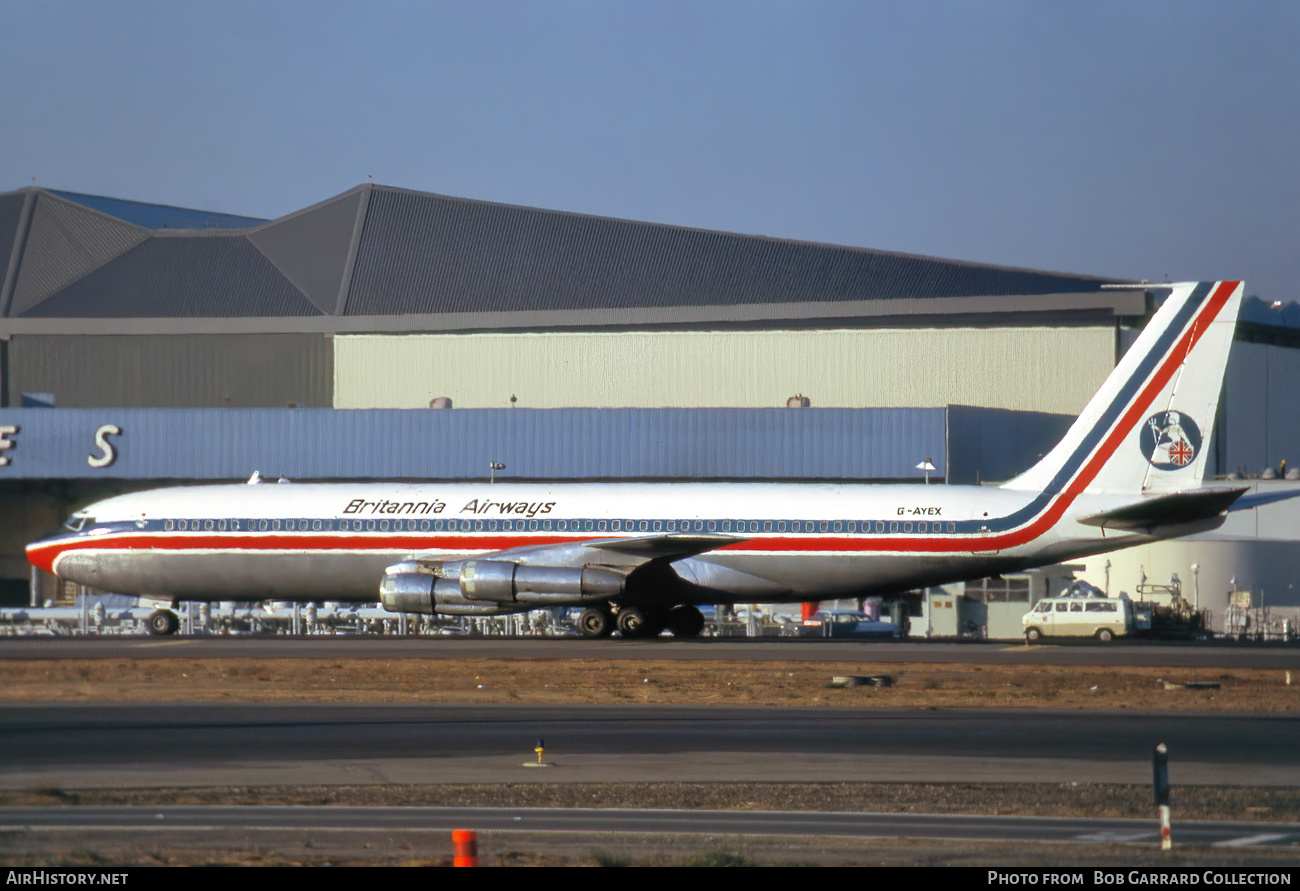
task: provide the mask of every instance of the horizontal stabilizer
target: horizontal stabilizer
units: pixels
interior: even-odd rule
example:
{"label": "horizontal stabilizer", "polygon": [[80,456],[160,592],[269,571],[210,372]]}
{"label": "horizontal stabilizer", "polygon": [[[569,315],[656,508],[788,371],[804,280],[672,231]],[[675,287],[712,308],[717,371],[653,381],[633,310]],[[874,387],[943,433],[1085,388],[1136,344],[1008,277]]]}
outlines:
{"label": "horizontal stabilizer", "polygon": [[1229,510],[1248,488],[1225,488],[1215,487],[1151,497],[1118,508],[1081,518],[1079,523],[1111,529],[1148,532],[1160,527],[1175,526],[1216,517]]}

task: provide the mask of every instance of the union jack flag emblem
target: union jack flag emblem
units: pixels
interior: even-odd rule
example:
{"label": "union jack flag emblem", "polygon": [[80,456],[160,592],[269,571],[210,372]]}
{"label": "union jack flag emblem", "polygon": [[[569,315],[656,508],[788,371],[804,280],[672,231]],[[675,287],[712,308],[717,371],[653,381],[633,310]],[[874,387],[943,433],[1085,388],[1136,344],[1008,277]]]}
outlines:
{"label": "union jack flag emblem", "polygon": [[1139,445],[1148,462],[1157,469],[1172,471],[1187,467],[1193,464],[1199,451],[1203,436],[1196,422],[1187,414],[1174,410],[1156,413],[1148,418],[1142,428]]}

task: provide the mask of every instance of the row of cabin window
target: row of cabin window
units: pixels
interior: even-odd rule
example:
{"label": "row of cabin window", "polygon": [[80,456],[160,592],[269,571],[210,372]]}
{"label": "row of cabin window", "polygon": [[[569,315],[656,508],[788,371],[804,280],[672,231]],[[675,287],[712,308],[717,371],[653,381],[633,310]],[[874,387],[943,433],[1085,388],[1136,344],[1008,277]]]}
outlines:
{"label": "row of cabin window", "polygon": [[[663,532],[810,533],[912,533],[943,532],[945,524],[939,522],[859,521],[713,520],[521,520],[497,519],[349,520],[338,520],[339,531],[549,531],[572,532]],[[238,531],[244,528],[251,531],[334,531],[334,521],[301,519],[241,520],[236,519],[170,520],[164,522],[165,531]],[[955,532],[955,523],[948,522],[946,532]]]}

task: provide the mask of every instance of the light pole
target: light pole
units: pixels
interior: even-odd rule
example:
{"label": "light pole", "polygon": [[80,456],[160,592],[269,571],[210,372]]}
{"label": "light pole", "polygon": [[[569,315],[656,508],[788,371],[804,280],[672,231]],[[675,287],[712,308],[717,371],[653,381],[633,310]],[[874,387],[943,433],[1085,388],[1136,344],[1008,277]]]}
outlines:
{"label": "light pole", "polygon": [[937,469],[931,462],[931,458],[927,456],[922,462],[916,465],[916,469],[922,469],[925,473],[925,481],[928,486],[929,483],[929,473]]}

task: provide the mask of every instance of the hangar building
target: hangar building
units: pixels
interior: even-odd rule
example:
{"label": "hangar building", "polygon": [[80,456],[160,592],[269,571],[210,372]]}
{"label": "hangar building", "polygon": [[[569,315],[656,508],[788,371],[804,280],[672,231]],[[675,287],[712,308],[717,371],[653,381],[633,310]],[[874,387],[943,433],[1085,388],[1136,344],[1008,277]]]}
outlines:
{"label": "hangar building", "polygon": [[[27,588],[21,544],[78,505],[111,492],[176,480],[230,479],[257,470],[299,477],[485,478],[488,461],[503,461],[509,474],[532,478],[917,479],[916,463],[929,457],[949,483],[1005,480],[1047,450],[1113,367],[1151,307],[1143,290],[1105,290],[1106,279],[590,216],[365,185],[273,221],[33,188],[0,194],[0,255],[7,258],[0,294],[0,427],[15,427],[0,470],[0,501],[7,515],[25,518],[0,535],[0,577]],[[1300,375],[1300,307],[1246,301],[1210,459],[1215,473],[1277,465],[1300,444],[1300,421],[1288,397]],[[97,433],[108,425],[117,461],[93,467]]]}

